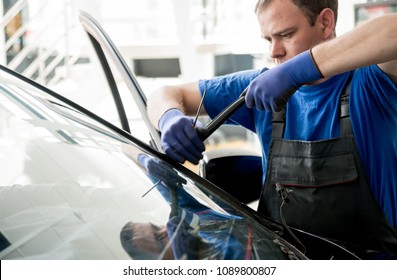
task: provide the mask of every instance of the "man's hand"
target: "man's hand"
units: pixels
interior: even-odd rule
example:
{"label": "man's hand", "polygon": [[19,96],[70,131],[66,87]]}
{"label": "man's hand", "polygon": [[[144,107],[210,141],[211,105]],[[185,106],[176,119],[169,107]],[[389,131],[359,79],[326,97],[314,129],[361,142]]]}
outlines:
{"label": "man's hand", "polygon": [[271,69],[266,71],[253,80],[250,85],[246,97],[246,103],[247,107],[251,108],[255,107],[259,110],[274,111],[274,112],[279,111],[285,106],[290,98],[300,86],[317,80],[323,78],[323,77],[311,55],[310,50],[308,50]]}
{"label": "man's hand", "polygon": [[[193,126],[193,119],[184,115],[179,109],[171,109],[163,114],[159,122],[159,126],[161,133],[161,141],[162,147],[166,154],[173,159],[183,164],[187,160],[195,164],[197,164],[202,157],[202,153],[205,149],[203,142],[199,137],[196,130]],[[202,124],[197,121],[196,126],[202,126]]]}

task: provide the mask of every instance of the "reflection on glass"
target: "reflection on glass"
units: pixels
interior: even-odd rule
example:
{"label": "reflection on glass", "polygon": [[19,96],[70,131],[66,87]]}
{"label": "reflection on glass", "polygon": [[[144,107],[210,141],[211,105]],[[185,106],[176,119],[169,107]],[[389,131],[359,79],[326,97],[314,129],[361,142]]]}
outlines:
{"label": "reflection on glass", "polygon": [[[284,253],[280,249],[283,244],[280,240],[266,232],[236,213],[225,204],[218,204],[220,212],[200,202],[186,190],[190,187],[186,180],[182,177],[171,167],[158,159],[143,153],[135,153],[136,159],[153,183],[147,192],[152,192],[155,188],[170,206],[169,220],[164,224],[158,225],[128,221],[121,230],[120,237],[123,247],[133,259],[255,259],[267,257],[272,258],[286,258],[289,253],[289,258],[296,258],[293,252],[287,249]],[[130,146],[127,152],[131,158],[134,153]],[[141,199],[151,199],[145,194]]]}

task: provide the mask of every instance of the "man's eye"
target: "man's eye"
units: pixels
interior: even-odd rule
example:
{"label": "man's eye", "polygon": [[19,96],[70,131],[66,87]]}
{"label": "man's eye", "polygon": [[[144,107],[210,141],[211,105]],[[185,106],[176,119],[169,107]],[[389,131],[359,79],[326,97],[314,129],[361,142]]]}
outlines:
{"label": "man's eye", "polygon": [[285,34],[281,34],[281,37],[284,38],[290,38],[292,35],[292,33],[287,33]]}

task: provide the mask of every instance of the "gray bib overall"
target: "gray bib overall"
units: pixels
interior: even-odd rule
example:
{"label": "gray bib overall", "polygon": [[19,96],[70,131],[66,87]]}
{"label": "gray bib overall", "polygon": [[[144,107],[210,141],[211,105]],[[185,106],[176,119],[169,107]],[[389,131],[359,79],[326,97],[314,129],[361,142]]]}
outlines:
{"label": "gray bib overall", "polygon": [[332,240],[381,252],[397,252],[397,236],[396,231],[388,222],[384,214],[373,197],[362,165],[353,134],[349,111],[349,81],[340,100],[340,122],[341,132],[339,138],[319,141],[307,141],[287,140],[283,139],[285,120],[285,111],[273,113],[272,130],[272,138],[269,150],[265,184],[261,194],[258,211],[275,220],[280,222],[284,220],[288,226],[321,236]]}

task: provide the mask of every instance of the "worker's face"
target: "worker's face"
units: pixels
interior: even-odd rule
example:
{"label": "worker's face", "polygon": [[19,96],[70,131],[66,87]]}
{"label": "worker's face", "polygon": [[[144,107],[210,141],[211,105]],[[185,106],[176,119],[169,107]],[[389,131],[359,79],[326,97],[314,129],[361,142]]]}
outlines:
{"label": "worker's face", "polygon": [[[151,224],[143,223],[134,223],[133,226],[134,236],[132,240],[135,247],[149,255],[158,256],[162,253],[166,246],[169,240],[168,239],[167,231],[165,226],[159,227],[155,225]],[[165,252],[163,259],[173,259],[173,254],[171,248],[168,248]]]}
{"label": "worker's face", "polygon": [[293,4],[291,0],[273,0],[266,8],[257,15],[260,27],[262,37],[269,43],[270,55],[276,64],[279,64],[312,47],[325,40],[325,37],[323,25],[320,20],[316,20],[316,24],[314,26],[310,26],[309,21],[298,7]]}

